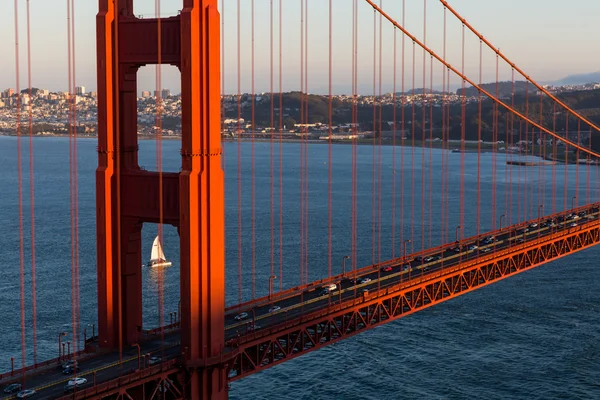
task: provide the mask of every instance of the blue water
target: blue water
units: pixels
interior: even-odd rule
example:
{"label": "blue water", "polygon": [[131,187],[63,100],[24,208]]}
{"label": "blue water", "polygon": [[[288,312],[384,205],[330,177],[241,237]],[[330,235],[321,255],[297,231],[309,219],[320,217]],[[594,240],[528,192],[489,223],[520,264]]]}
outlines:
{"label": "blue water", "polygon": [[[599,249],[592,248],[317,351],[231,384],[231,399],[388,399],[420,397],[438,399],[509,399],[600,398],[600,283],[597,272]],[[375,223],[375,242],[373,247],[372,200],[379,204],[378,178],[373,191],[373,147],[358,146],[358,204],[357,254],[346,264],[349,269],[392,257],[401,255],[403,239],[412,239],[408,252],[454,240],[455,227],[460,224],[460,155],[432,150],[433,167],[429,168],[429,150],[416,149],[413,168],[411,148],[404,148],[404,166],[401,162],[402,148],[396,148],[395,166],[392,147],[381,147],[381,241],[377,240],[379,229]],[[36,138],[34,142],[38,360],[56,357],[58,332],[71,330],[71,254],[68,140],[60,138]],[[279,145],[274,145],[274,261],[271,265],[271,144],[255,143],[255,294],[266,295],[272,267],[278,277],[274,288],[294,286],[300,281],[300,144],[283,144],[283,277],[279,272]],[[512,168],[507,175],[504,154],[496,157],[497,204],[496,227],[502,213],[513,222],[538,215],[538,188],[545,187],[544,212],[558,211],[576,195],[579,204],[598,200],[598,170],[579,167]],[[17,367],[21,360],[20,319],[18,190],[16,138],[0,137],[0,246],[3,262],[0,271],[0,311],[4,317],[0,330],[0,370],[10,369],[10,357],[15,357]],[[232,305],[252,298],[252,150],[250,142],[241,144],[238,158],[238,143],[225,143],[227,251],[227,303]],[[94,171],[97,163],[96,140],[78,139],[81,328],[96,323],[96,275]],[[328,145],[308,145],[309,185],[308,281],[328,275]],[[351,255],[351,145],[334,145],[332,150],[332,274],[340,273],[342,256]],[[32,360],[29,188],[28,147],[24,140],[24,213],[27,360]],[[465,214],[462,224],[465,237],[476,233],[477,185],[477,154],[464,154]],[[178,310],[178,238],[174,227],[165,227],[164,252],[175,264],[165,272],[165,314]],[[492,228],[492,153],[481,155],[481,233]],[[144,326],[153,328],[158,322],[157,278],[154,272],[143,268]],[[242,291],[238,292],[238,159],[242,167]],[[164,170],[179,170],[179,141],[164,141]],[[449,182],[448,223],[441,221],[442,158],[451,167],[445,180]],[[140,165],[153,170],[155,163],[155,141],[141,141]],[[143,254],[148,254],[158,226],[148,223],[143,230]],[[392,182],[396,179],[396,219],[392,220]],[[560,191],[553,205],[552,184],[553,171]],[[517,200],[517,193],[531,193],[527,206]],[[504,204],[512,182],[513,200],[510,210]],[[433,216],[429,218],[429,181],[431,175]],[[414,200],[410,175],[415,171]],[[565,173],[568,181],[566,197],[563,190]],[[425,184],[425,199],[421,199],[422,178]],[[592,190],[585,190],[589,172]],[[395,242],[391,240],[392,225],[395,229]],[[574,188],[578,175],[580,191]],[[404,212],[399,207],[404,196]],[[417,228],[411,233],[412,219]],[[399,188],[404,175],[404,190]],[[444,238],[439,233],[448,228]]]}

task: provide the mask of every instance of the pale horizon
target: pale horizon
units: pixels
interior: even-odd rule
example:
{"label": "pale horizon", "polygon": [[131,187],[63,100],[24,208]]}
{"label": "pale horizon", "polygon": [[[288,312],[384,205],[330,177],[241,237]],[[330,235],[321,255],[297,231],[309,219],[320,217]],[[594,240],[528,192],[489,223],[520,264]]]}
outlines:
{"label": "pale horizon", "polygon": [[[576,6],[567,7],[557,0],[509,0],[486,7],[473,4],[472,0],[454,0],[448,2],[491,42],[533,79],[541,84],[558,80],[570,75],[596,72],[600,63],[600,54],[588,50],[600,35],[600,25],[595,22],[600,12],[600,1],[580,0]],[[57,0],[45,0],[41,2],[31,1],[32,87],[57,91],[68,91],[67,57],[66,2]],[[393,92],[392,25],[384,21],[382,33],[382,76],[373,65],[373,9],[366,2],[359,0],[359,36],[358,93],[364,95],[374,94],[373,72],[376,76],[375,94],[379,92],[380,80],[382,93]],[[308,0],[309,20],[308,49],[308,93],[327,94],[329,90],[328,67],[328,49],[329,10],[328,3]],[[333,0],[333,70],[332,89],[335,94],[351,94],[352,80],[351,35],[352,3],[347,0]],[[76,85],[85,87],[88,92],[96,90],[95,20],[97,11],[97,0],[84,4],[75,3],[76,47]],[[283,0],[283,19],[282,92],[300,91],[300,1]],[[271,92],[269,0],[255,0],[255,93]],[[220,0],[224,30],[224,94],[238,94],[237,25],[237,0]],[[0,6],[0,35],[5,39],[0,45],[0,49],[5,56],[0,65],[0,90],[16,87],[15,77],[14,4],[4,1]],[[241,30],[240,93],[251,93],[251,56],[250,1],[242,1]],[[426,44],[441,54],[442,50],[443,7],[438,0],[427,0],[427,31]],[[448,12],[447,60],[457,69],[461,70],[460,23]],[[20,89],[27,88],[26,2],[21,1],[19,12]],[[406,28],[419,39],[423,41],[423,1],[406,0]],[[478,39],[470,33],[466,35],[465,74],[475,81],[479,80]],[[273,92],[279,92],[279,0],[274,0],[274,33]],[[175,94],[180,93],[179,72],[174,66],[162,66],[162,86]],[[154,65],[141,68],[138,77],[138,92],[156,90]],[[483,51],[483,83],[495,81],[495,55],[490,49]],[[412,42],[406,38],[405,79],[404,91],[412,90]],[[135,14],[149,18],[154,16],[154,0],[135,0]],[[401,1],[382,0],[382,8],[398,22],[402,22]],[[423,87],[423,50],[416,49],[415,88]],[[161,16],[176,15],[182,4],[181,0],[162,0]],[[396,91],[401,92],[401,37],[398,33],[397,48]],[[442,90],[442,66],[436,62],[433,73],[433,89]],[[511,80],[510,67],[500,64],[499,80]],[[429,55],[426,60],[426,88],[430,85]],[[460,86],[460,77],[452,76],[450,90]],[[524,79],[518,74],[514,80]]]}

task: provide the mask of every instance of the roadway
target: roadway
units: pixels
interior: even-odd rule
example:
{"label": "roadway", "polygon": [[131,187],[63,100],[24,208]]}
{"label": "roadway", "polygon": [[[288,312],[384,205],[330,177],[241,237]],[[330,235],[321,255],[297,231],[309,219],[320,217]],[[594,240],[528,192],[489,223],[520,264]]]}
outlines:
{"label": "roadway", "polygon": [[[265,303],[254,308],[242,309],[226,315],[226,326],[225,335],[227,340],[267,328],[298,317],[306,313],[316,311],[333,303],[362,297],[364,292],[387,288],[417,277],[426,276],[442,269],[455,266],[483,255],[488,256],[497,251],[516,246],[526,246],[528,241],[568,229],[572,229],[584,224],[597,222],[600,208],[595,203],[586,207],[578,208],[576,215],[569,211],[521,224],[512,226],[496,232],[492,240],[484,241],[491,236],[485,234],[478,237],[467,238],[459,242],[452,243],[443,248],[439,248],[434,252],[427,252],[416,258],[410,255],[394,264],[374,268],[369,271],[362,270],[356,275],[350,272],[329,282],[309,292],[306,291],[294,294],[284,299]],[[336,290],[329,291],[325,289],[331,282],[337,285]],[[246,313],[247,317],[239,320],[241,313]],[[269,311],[275,306],[280,307],[275,311]]]}
{"label": "roadway", "polygon": [[[227,313],[225,317],[225,337],[227,341],[272,327],[288,320],[295,319],[304,314],[325,308],[331,304],[362,297],[365,292],[395,286],[412,278],[426,276],[446,268],[455,266],[483,255],[488,256],[498,251],[517,246],[526,246],[529,241],[587,224],[598,223],[600,207],[597,203],[584,207],[578,208],[576,214],[569,211],[540,219],[526,224],[514,225],[496,232],[493,237],[486,235],[470,238],[438,248],[415,257],[410,255],[392,264],[348,273],[309,291],[300,291],[270,302],[266,299],[260,305]],[[120,363],[118,353],[101,354],[79,361],[80,371],[77,376],[84,377],[89,381],[82,388],[111,380],[134,371],[138,368],[138,351],[136,347],[129,347],[123,354]],[[64,395],[64,388],[67,382],[74,375],[64,375],[61,368],[57,365],[37,372],[28,372],[25,387],[37,390],[34,399],[52,399]],[[180,353],[178,333],[166,335],[164,344],[158,339],[141,344],[141,354],[159,357],[164,361],[177,357]],[[0,392],[0,399],[11,399],[16,398],[14,394],[8,395]],[[336,284],[336,289],[328,291],[324,288],[331,284]],[[11,382],[2,382],[2,390]],[[246,317],[240,320],[239,314],[246,313]]]}
{"label": "roadway", "polygon": [[[90,358],[81,358],[78,362],[80,371],[76,376],[86,378],[88,382],[80,387],[84,388],[91,387],[94,383],[94,379],[97,384],[111,380],[128,374],[138,368],[138,348],[129,346],[124,350],[121,359],[118,353],[112,353],[100,354]],[[53,399],[66,395],[65,386],[69,380],[73,379],[75,375],[65,375],[61,366],[66,360],[48,367],[37,373],[27,373],[25,388],[34,389],[37,393],[30,398],[37,399]],[[165,337],[165,343],[161,342],[160,338],[141,344],[140,349],[140,366],[144,369],[144,362],[148,366],[148,354],[152,357],[159,357],[164,360],[174,358],[180,354],[178,334],[172,334]],[[3,391],[9,382],[1,386],[0,399],[16,399],[16,393],[6,395]],[[19,379],[12,382],[22,383]]]}

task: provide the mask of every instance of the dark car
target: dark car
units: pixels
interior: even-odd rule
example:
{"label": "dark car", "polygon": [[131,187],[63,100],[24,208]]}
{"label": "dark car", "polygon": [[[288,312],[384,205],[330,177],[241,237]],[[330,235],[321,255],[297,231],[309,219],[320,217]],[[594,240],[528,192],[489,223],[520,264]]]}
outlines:
{"label": "dark car", "polygon": [[4,389],[4,393],[10,394],[21,390],[21,384],[17,383],[14,383],[9,385]]}
{"label": "dark car", "polygon": [[70,375],[75,373],[78,369],[76,365],[73,365],[68,367],[64,369],[63,369],[62,373],[66,375]]}

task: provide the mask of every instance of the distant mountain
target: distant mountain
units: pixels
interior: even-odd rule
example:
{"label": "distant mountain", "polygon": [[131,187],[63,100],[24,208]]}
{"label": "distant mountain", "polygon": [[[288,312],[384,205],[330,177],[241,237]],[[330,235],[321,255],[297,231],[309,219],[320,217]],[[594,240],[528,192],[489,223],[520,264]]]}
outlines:
{"label": "distant mountain", "polygon": [[600,71],[596,72],[570,75],[562,79],[555,82],[554,84],[558,86],[563,85],[579,85],[583,84],[590,83],[600,82]]}

